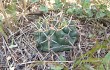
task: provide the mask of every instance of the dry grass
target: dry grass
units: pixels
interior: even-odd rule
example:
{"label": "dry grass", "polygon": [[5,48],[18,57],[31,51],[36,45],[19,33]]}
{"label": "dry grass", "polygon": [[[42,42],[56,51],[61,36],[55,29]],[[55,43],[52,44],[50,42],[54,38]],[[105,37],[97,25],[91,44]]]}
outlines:
{"label": "dry grass", "polygon": [[[15,21],[13,20],[9,20],[13,17],[4,17],[4,19],[8,18],[7,21],[9,23],[3,22],[6,24],[3,28],[6,28],[8,32],[7,37],[7,38],[0,34],[0,69],[3,70],[15,70],[13,69],[20,70],[48,70],[52,67],[59,66],[64,68],[68,70],[72,70],[72,68],[75,62],[73,61],[77,60],[77,56],[78,58],[81,54],[82,55],[88,51],[95,45],[97,40],[102,41],[109,37],[109,32],[107,35],[106,32],[107,32],[109,27],[106,28],[98,23],[94,21],[91,22],[87,21],[83,22],[77,19],[73,19],[72,16],[68,16],[61,12],[49,12],[48,14],[44,14],[39,16],[38,14],[36,15],[27,15],[27,12],[23,12],[27,7],[23,6],[25,7],[20,9],[22,9],[22,12],[18,12],[21,14],[17,15],[17,24],[13,22]],[[37,49],[36,44],[35,38],[34,36],[34,32],[36,32],[38,30],[37,23],[42,23],[51,24],[51,22],[55,21],[56,23],[61,22],[62,22],[64,18],[70,21],[74,21],[77,28],[77,32],[79,33],[79,38],[77,42],[73,47],[72,45],[72,50],[70,51],[59,52],[57,53],[53,51],[49,52],[41,52]],[[105,49],[103,52],[97,53],[96,51],[96,56],[100,57],[104,57],[104,56],[106,53]],[[61,61],[61,59],[60,55],[62,55],[65,60],[63,61]],[[14,25],[12,27],[10,26],[8,29],[8,25]],[[38,21],[41,20],[42,20],[42,22]],[[6,31],[5,29],[5,33],[7,33]],[[19,5],[22,6],[22,5],[23,4]],[[77,68],[76,70],[78,70]],[[11,23],[12,21],[12,24]],[[102,32],[99,32],[100,31]]]}

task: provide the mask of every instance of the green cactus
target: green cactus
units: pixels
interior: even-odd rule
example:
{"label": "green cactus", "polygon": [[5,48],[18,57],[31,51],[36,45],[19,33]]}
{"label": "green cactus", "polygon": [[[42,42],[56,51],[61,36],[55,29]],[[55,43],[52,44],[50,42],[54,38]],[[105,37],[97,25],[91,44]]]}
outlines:
{"label": "green cactus", "polygon": [[56,29],[58,30],[53,29],[49,29],[44,31],[40,30],[42,31],[37,31],[35,34],[35,35],[37,42],[37,46],[38,50],[42,51],[47,52],[50,50],[53,50],[54,52],[69,51],[74,43],[76,42],[78,38],[78,34],[75,27],[73,26],[67,26],[65,27],[61,28],[63,29]]}

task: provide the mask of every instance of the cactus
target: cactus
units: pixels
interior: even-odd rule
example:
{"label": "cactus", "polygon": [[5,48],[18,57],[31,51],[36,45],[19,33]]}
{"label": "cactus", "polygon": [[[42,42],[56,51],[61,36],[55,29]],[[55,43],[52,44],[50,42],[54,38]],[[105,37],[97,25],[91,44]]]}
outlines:
{"label": "cactus", "polygon": [[61,29],[56,29],[58,30],[53,29],[49,29],[44,31],[44,30],[37,31],[35,34],[36,39],[37,43],[37,46],[38,50],[42,51],[47,52],[50,50],[53,50],[54,52],[69,51],[77,40],[78,38],[78,34],[76,30],[75,26],[71,25],[67,25],[69,26],[66,26]]}

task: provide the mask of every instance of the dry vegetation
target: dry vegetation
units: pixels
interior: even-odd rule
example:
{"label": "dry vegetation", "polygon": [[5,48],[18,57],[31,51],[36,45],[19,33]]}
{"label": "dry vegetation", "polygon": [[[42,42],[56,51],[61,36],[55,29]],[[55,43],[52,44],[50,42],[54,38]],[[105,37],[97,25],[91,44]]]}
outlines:
{"label": "dry vegetation", "polygon": [[[88,12],[83,9],[83,15],[81,12],[76,14],[77,10],[74,15],[73,12],[70,5],[73,3],[77,3],[77,7],[75,4],[76,9],[79,9],[82,3],[80,0],[66,0],[68,2],[65,2],[65,0],[61,0],[62,1],[60,2],[64,4],[57,3],[57,8],[54,8],[54,2],[52,0],[48,1],[42,0],[0,0],[0,70],[109,70],[110,68],[110,55],[110,51],[109,53],[110,47],[110,42],[109,44],[110,38],[110,11],[107,11],[107,13],[105,13],[98,11],[102,8],[97,7],[97,12],[101,12],[99,13],[91,16],[91,11]],[[44,52],[38,49],[36,41],[35,33],[39,31],[39,26],[47,25],[50,29],[54,29],[56,28],[58,29],[64,26],[67,26],[64,24],[69,23],[70,23],[73,22],[75,27],[76,27],[76,31],[78,34],[78,38],[76,42],[71,46],[71,50],[67,51],[58,52],[54,52],[53,50],[46,52]],[[107,10],[109,10],[110,9],[109,5],[110,1],[94,0],[88,0],[86,1],[90,1],[91,5],[98,5],[102,4],[107,6]],[[62,25],[57,28],[56,24],[60,24]],[[84,5],[86,8],[88,4],[85,3]],[[43,28],[41,28],[45,30],[47,29]],[[52,24],[55,23],[55,25]]]}

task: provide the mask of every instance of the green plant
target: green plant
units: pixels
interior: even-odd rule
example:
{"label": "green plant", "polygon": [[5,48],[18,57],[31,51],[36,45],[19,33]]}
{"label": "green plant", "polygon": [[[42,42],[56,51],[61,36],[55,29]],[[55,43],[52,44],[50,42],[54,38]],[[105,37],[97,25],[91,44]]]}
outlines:
{"label": "green plant", "polygon": [[6,38],[7,38],[7,36],[5,32],[4,31],[3,27],[2,16],[0,16],[0,34]]}
{"label": "green plant", "polygon": [[47,13],[48,11],[48,7],[47,7],[44,5],[40,5],[40,6],[39,10],[44,12]]}
{"label": "green plant", "polygon": [[[107,62],[109,62],[109,57],[110,53],[107,54],[104,58],[98,57],[94,57],[94,54],[99,50],[103,49],[103,50],[107,48],[107,46],[106,46],[109,41],[107,40],[105,41],[101,43],[100,44],[97,40],[96,46],[95,44],[95,47],[94,47],[90,50],[76,59],[75,63],[73,65],[73,69],[77,68],[78,67],[82,68],[82,69],[86,70],[89,68],[87,67],[94,69],[99,69],[97,70],[102,69],[103,70],[104,69],[103,64],[109,65],[108,64]],[[88,67],[88,65],[89,65],[89,66]],[[106,65],[106,67],[107,67],[107,66]]]}
{"label": "green plant", "polygon": [[69,25],[67,26],[66,26],[60,29],[54,30],[56,29],[51,29],[51,28],[46,30],[42,30],[42,29],[35,33],[35,35],[37,42],[37,48],[42,51],[46,51],[47,52],[51,50],[56,51],[54,52],[66,51],[70,50],[72,47],[71,46],[75,43],[78,38],[78,34],[76,30],[75,26]]}
{"label": "green plant", "polygon": [[[1,2],[0,3],[0,14],[4,15],[1,17],[4,17],[4,20],[3,18],[1,23],[0,21],[0,27],[2,31],[3,37],[4,35],[6,40],[8,36],[7,37],[8,32],[5,30],[8,28],[13,32],[15,31],[13,30],[17,30],[12,28],[14,27],[13,26],[15,22],[16,18],[16,5],[14,1],[11,2],[10,0],[10,3],[6,5],[5,3]],[[1,20],[1,19],[0,18],[0,20]]]}
{"label": "green plant", "polygon": [[102,65],[99,66],[100,69],[103,69],[110,70],[110,66],[109,68],[110,64],[110,51],[109,51],[102,60]]}
{"label": "green plant", "polygon": [[59,0],[55,0],[54,7],[56,10],[60,9],[63,5],[63,3]]}
{"label": "green plant", "polygon": [[56,65],[58,66],[53,66],[52,65],[51,70],[60,70],[64,69],[64,67],[60,65],[61,66]]}
{"label": "green plant", "polygon": [[29,0],[33,3],[39,2],[39,0]]}
{"label": "green plant", "polygon": [[96,18],[97,19],[106,17],[110,17],[110,11],[108,10],[107,9],[107,5],[103,4],[97,4],[91,5],[91,4],[90,0],[81,0],[81,4],[80,5],[82,6],[77,5],[79,4],[75,4],[71,5],[68,9],[67,7],[66,13],[72,15],[76,15],[78,17],[86,17],[89,18],[87,17],[92,18]]}

